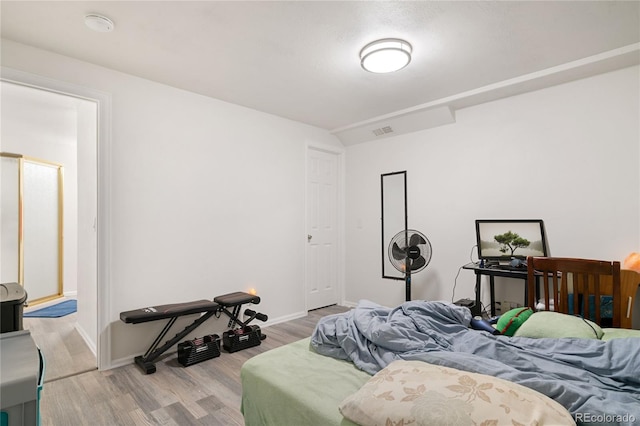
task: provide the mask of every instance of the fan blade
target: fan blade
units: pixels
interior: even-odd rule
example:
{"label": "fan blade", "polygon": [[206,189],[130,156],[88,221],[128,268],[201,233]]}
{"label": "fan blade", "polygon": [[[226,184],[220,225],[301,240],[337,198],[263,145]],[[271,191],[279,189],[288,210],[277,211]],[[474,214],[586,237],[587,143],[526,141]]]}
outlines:
{"label": "fan blade", "polygon": [[406,254],[404,250],[399,248],[399,246],[394,241],[392,248],[392,255],[394,259],[398,260],[402,260],[406,258]]}
{"label": "fan blade", "polygon": [[421,268],[426,265],[426,261],[424,257],[422,256],[420,256],[420,257],[414,260],[411,265],[411,270],[413,271]]}
{"label": "fan blade", "polygon": [[410,238],[409,246],[416,246],[422,244],[426,244],[426,241],[421,235],[417,234],[412,234]]}

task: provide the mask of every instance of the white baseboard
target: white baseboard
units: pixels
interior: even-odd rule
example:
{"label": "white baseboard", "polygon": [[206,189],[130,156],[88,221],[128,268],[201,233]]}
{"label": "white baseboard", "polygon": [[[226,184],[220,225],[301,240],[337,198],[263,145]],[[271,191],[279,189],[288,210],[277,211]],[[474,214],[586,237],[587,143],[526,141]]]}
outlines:
{"label": "white baseboard", "polygon": [[64,301],[68,299],[63,295],[63,296],[52,299],[45,302],[34,304],[36,305],[28,305],[24,307],[24,313],[37,310],[51,306],[55,305]]}
{"label": "white baseboard", "polygon": [[341,304],[341,305],[349,308],[353,308],[357,306],[357,302],[345,301],[344,300]]}
{"label": "white baseboard", "polygon": [[112,359],[110,365],[103,370],[107,370],[116,368],[128,365],[134,363],[134,358],[136,355],[135,356],[119,358],[120,359]]}
{"label": "white baseboard", "polygon": [[81,328],[77,322],[76,321],[75,328],[83,339],[93,354],[93,355],[97,357],[97,347],[95,343],[96,342],[91,341],[91,340],[88,335],[82,327]]}
{"label": "white baseboard", "polygon": [[300,311],[302,312],[299,312],[284,316],[276,318],[277,319],[270,319],[266,322],[261,324],[257,323],[262,327],[266,328],[270,326],[300,318],[306,317],[309,314],[305,311]]}
{"label": "white baseboard", "polygon": [[64,291],[63,294],[64,297],[73,298],[73,299],[77,298],[77,291]]}

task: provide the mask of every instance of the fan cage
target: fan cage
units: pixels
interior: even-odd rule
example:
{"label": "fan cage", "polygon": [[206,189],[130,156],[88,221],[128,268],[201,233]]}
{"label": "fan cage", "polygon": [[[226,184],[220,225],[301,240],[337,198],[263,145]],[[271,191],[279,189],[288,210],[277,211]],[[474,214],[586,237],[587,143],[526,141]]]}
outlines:
{"label": "fan cage", "polygon": [[[390,242],[388,250],[388,257],[392,265],[399,271],[406,274],[406,256],[402,259],[397,259],[394,255],[394,244],[403,251],[410,247],[417,247],[420,252],[420,256],[424,258],[425,262],[423,265],[416,269],[411,269],[410,274],[419,272],[425,268],[430,262],[432,254],[432,250],[431,243],[425,235],[419,231],[412,229],[409,229],[401,231],[394,236]],[[415,235],[421,237],[423,242],[410,246],[410,239]]]}

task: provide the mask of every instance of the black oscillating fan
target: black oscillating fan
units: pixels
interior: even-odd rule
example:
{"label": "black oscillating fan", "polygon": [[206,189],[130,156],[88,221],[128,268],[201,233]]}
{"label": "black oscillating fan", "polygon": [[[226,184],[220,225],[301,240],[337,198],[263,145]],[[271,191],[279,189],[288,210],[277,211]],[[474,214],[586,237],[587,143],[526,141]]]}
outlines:
{"label": "black oscillating fan", "polygon": [[399,271],[405,273],[406,302],[411,300],[411,274],[418,272],[425,268],[430,263],[432,252],[432,248],[428,239],[419,231],[408,229],[397,233],[391,240],[389,246],[389,258],[392,265]]}

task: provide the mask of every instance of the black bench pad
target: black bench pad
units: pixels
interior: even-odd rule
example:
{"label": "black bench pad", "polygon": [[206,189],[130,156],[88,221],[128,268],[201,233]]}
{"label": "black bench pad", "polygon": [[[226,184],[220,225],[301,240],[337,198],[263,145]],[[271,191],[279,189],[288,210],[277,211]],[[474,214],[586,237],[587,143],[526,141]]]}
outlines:
{"label": "black bench pad", "polygon": [[215,311],[219,310],[219,304],[208,300],[200,300],[191,302],[171,304],[148,307],[120,313],[120,319],[126,323],[140,323],[192,314]]}
{"label": "black bench pad", "polygon": [[254,295],[244,292],[235,292],[215,297],[213,301],[225,307],[236,306],[249,303],[256,304],[260,304],[260,296]]}

